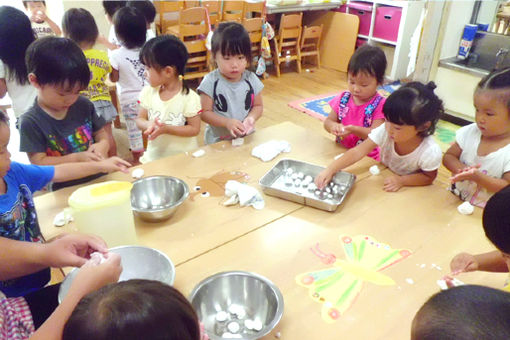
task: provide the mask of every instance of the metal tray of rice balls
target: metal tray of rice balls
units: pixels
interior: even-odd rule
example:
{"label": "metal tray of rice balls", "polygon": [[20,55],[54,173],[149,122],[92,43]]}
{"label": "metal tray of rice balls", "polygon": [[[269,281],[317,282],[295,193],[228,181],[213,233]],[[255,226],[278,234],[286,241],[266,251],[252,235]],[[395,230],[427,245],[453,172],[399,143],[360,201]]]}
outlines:
{"label": "metal tray of rice balls", "polygon": [[288,159],[282,159],[260,179],[259,184],[266,194],[299,203],[326,211],[335,211],[342,202],[354,184],[356,176],[350,173],[341,171],[336,174],[328,185],[320,191],[314,184],[315,177],[325,168],[316,165],[300,161]]}

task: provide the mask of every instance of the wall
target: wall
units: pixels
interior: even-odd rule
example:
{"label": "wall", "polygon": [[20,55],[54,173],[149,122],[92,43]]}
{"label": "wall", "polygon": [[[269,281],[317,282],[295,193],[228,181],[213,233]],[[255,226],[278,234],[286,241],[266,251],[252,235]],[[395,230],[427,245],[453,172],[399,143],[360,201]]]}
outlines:
{"label": "wall", "polygon": [[447,22],[444,33],[444,39],[441,48],[440,59],[456,56],[458,51],[460,41],[465,24],[469,23],[472,13],[474,4],[474,0],[466,0],[464,1],[452,1],[450,4],[450,9],[449,16],[446,22]]}

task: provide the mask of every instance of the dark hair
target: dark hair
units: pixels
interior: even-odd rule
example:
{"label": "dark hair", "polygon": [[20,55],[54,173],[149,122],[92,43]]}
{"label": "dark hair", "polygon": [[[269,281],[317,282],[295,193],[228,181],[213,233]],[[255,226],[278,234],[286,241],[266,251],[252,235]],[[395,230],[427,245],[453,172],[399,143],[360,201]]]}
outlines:
{"label": "dark hair", "polygon": [[70,38],[78,44],[84,42],[94,44],[99,34],[95,20],[91,13],[85,9],[81,8],[72,8],[66,11],[62,20],[62,28],[66,37]]}
{"label": "dark hair", "polygon": [[387,65],[386,57],[383,51],[380,47],[365,44],[358,48],[351,57],[349,61],[347,72],[355,76],[361,72],[376,78],[378,83],[382,84],[384,80],[384,76]]}
{"label": "dark hair", "polygon": [[212,37],[212,53],[214,57],[218,51],[225,56],[244,55],[249,65],[251,64],[251,44],[248,32],[246,30],[242,25],[236,22],[222,22],[217,27]]}
{"label": "dark hair", "polygon": [[103,0],[102,3],[105,13],[112,19],[114,15],[117,10],[125,6],[126,5],[126,1],[108,0]]}
{"label": "dark hair", "polygon": [[492,72],[486,76],[479,82],[475,92],[479,91],[488,90],[506,90],[501,92],[501,98],[502,102],[506,105],[509,112],[510,112],[510,68],[504,68],[506,69],[497,70]]}
{"label": "dark hair", "polygon": [[130,280],[108,285],[95,292],[90,293],[79,302],[65,325],[63,333],[63,340],[132,340],[146,339],[157,340],[200,340],[199,322],[196,314],[188,300],[178,291],[174,288],[158,281],[142,280]]}
{"label": "dark hair", "polygon": [[37,82],[41,85],[47,84],[64,86],[67,88],[73,88],[78,84],[82,90],[87,87],[90,80],[90,71],[85,57],[82,51],[76,43],[67,38],[63,38],[48,36],[36,40],[27,48],[26,57],[27,73],[33,73],[37,78]]}
{"label": "dark hair", "polygon": [[146,38],[146,31],[147,31],[145,18],[142,13],[134,7],[123,7],[116,11],[113,20],[116,35],[122,45],[129,49],[138,48],[144,45]]}
{"label": "dark hair", "polygon": [[8,125],[9,125],[9,118],[6,112],[4,112],[1,108],[0,111],[0,123],[4,123]]}
{"label": "dark hair", "polygon": [[487,287],[472,285],[465,285],[442,291],[432,296],[420,309],[415,316],[412,326],[411,335],[411,340],[477,340],[510,339],[510,293]]}
{"label": "dark hair", "polygon": [[434,133],[437,122],[444,112],[443,103],[434,93],[435,85],[432,81],[425,85],[419,82],[411,82],[402,86],[390,95],[383,106],[383,110],[386,120],[392,123],[400,125],[411,125],[416,127],[417,130],[422,129],[424,124],[430,121],[430,126],[426,129],[419,132],[418,136],[425,137]]}
{"label": "dark hair", "polygon": [[156,14],[156,9],[153,3],[149,0],[129,0],[131,1],[127,1],[127,6],[130,7],[136,8],[142,13],[145,18],[147,24],[150,24],[154,22]]}
{"label": "dark hair", "polygon": [[21,85],[28,84],[28,75],[25,63],[25,54],[28,47],[36,38],[31,26],[29,18],[21,11],[15,8],[8,6],[0,6],[0,59],[5,65],[9,73],[9,80],[14,80]]}
{"label": "dark hair", "polygon": [[482,222],[486,237],[492,242],[497,249],[506,254],[510,254],[510,185],[509,185],[493,195],[488,201],[483,211]]}
{"label": "dark hair", "polygon": [[36,2],[42,2],[44,5],[45,7],[46,5],[45,1],[34,1],[26,0],[22,0],[24,7],[27,8],[27,3]]}
{"label": "dark hair", "polygon": [[[160,36],[153,38],[145,43],[140,52],[140,60],[143,64],[159,71],[165,67],[169,66],[174,67],[177,74],[183,76],[184,76],[186,65],[188,58],[188,53],[184,44],[176,37],[172,35],[160,35]],[[183,79],[183,91],[185,94],[189,93],[189,88]]]}

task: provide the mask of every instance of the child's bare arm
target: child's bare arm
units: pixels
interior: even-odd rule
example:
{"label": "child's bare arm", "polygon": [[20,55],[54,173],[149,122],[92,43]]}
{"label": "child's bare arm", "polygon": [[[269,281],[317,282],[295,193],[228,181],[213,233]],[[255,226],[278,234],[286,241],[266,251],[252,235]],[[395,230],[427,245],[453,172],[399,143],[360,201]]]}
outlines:
{"label": "child's bare arm", "polygon": [[113,68],[112,67],[112,71],[109,75],[109,77],[110,81],[115,82],[117,82],[119,79],[119,71]]}
{"label": "child's bare arm", "polygon": [[432,171],[423,171],[419,173],[408,175],[401,176],[397,175],[392,176],[385,179],[383,189],[386,191],[393,192],[398,191],[401,187],[406,186],[424,186],[432,184],[437,175],[437,170]]}
{"label": "child's bare arm", "polygon": [[468,167],[464,169],[450,179],[454,183],[460,181],[467,180],[475,182],[486,189],[491,192],[497,192],[505,187],[510,184],[510,172],[504,173],[502,178],[496,178],[488,175],[479,170],[479,166],[472,167]]}
{"label": "child's bare arm", "polygon": [[351,133],[362,139],[367,139],[370,132],[377,127],[383,124],[384,123],[384,119],[378,119],[373,121],[371,126],[369,127],[355,126],[357,125],[350,125],[344,126],[344,131],[347,133]]}
{"label": "child's bare arm", "polygon": [[47,16],[45,14],[45,20],[53,31],[57,36],[62,36],[62,32],[59,26]]}
{"label": "child's bare arm", "polygon": [[446,152],[444,156],[443,157],[443,165],[454,174],[456,174],[466,167],[467,166],[460,161],[460,156],[462,152],[462,150],[458,144],[454,143]]}
{"label": "child's bare arm", "polygon": [[332,109],[330,109],[330,112],[323,125],[326,131],[327,131],[332,134],[337,135],[340,133],[340,129],[342,128],[342,124],[337,121],[337,113]]}
{"label": "child's bare arm", "polygon": [[5,96],[7,92],[7,88],[6,83],[4,78],[0,78],[0,98],[6,97]]}
{"label": "child's bare arm", "polygon": [[256,121],[262,116],[263,110],[263,103],[262,94],[260,91],[254,98],[254,100],[252,108],[245,119],[249,117],[253,118],[255,122]]}
{"label": "child's bare arm", "polygon": [[43,152],[31,153],[27,153],[29,159],[32,164],[41,165],[55,165],[68,163],[79,162],[94,161],[98,161],[102,158],[98,155],[88,151],[83,152],[73,153],[67,155],[61,156],[49,156]]}
{"label": "child's bare arm", "polygon": [[108,173],[118,171],[126,172],[126,169],[132,165],[118,157],[113,157],[99,161],[92,161],[76,163],[77,162],[56,165],[53,180],[53,182],[62,182],[85,177],[95,174],[104,172]]}
{"label": "child's bare arm", "polygon": [[97,131],[93,133],[93,138],[94,136],[95,143],[90,146],[87,151],[97,154],[103,159],[107,158],[108,156],[109,144],[108,138],[109,139],[108,135],[105,129],[103,128],[102,128]]}
{"label": "child's bare arm", "polygon": [[151,123],[148,119],[148,113],[147,109],[140,107],[139,109],[138,116],[135,121],[137,125],[138,128],[142,131],[144,131],[148,129],[151,124]]}
{"label": "child's bare arm", "polygon": [[479,271],[498,272],[508,272],[509,270],[505,259],[500,251],[496,250],[490,252],[474,255],[466,253],[462,253],[458,254],[451,260],[450,264],[450,268],[453,275],[458,274],[462,272],[467,272],[481,270]]}
{"label": "child's bare arm", "polygon": [[322,188],[329,183],[334,175],[339,171],[355,163],[370,153],[378,145],[368,138],[360,144],[353,148],[348,150],[343,156],[334,161],[324,170],[316,177],[315,182],[318,188]]}
{"label": "child's bare arm", "polygon": [[174,126],[165,124],[162,128],[163,129],[162,133],[165,133],[178,136],[187,137],[192,137],[198,135],[200,131],[200,124],[201,122],[200,115],[195,115],[197,116],[191,117],[186,119],[187,124],[183,126]]}

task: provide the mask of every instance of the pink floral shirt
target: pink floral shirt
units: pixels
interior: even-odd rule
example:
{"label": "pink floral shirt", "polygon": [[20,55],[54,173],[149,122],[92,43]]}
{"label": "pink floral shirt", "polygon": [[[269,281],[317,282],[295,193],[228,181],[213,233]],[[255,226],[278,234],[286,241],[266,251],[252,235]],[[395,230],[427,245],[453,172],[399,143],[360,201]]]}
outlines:
{"label": "pink floral shirt", "polygon": [[[345,109],[346,111],[342,121],[343,126],[352,125],[364,127],[365,112],[368,105],[373,103],[375,98],[381,95],[377,94],[366,103],[361,105],[356,105],[351,95],[348,101]],[[363,141],[359,137],[351,133],[350,135],[346,136],[340,140],[341,144],[348,148],[352,148]],[[384,119],[384,115],[382,110],[386,98],[383,97],[379,102],[372,115],[372,122],[376,120]],[[338,118],[341,100],[347,91],[344,91],[329,102],[331,109],[336,113]],[[369,155],[371,157],[379,161],[380,159],[379,152],[379,148],[375,148]]]}

